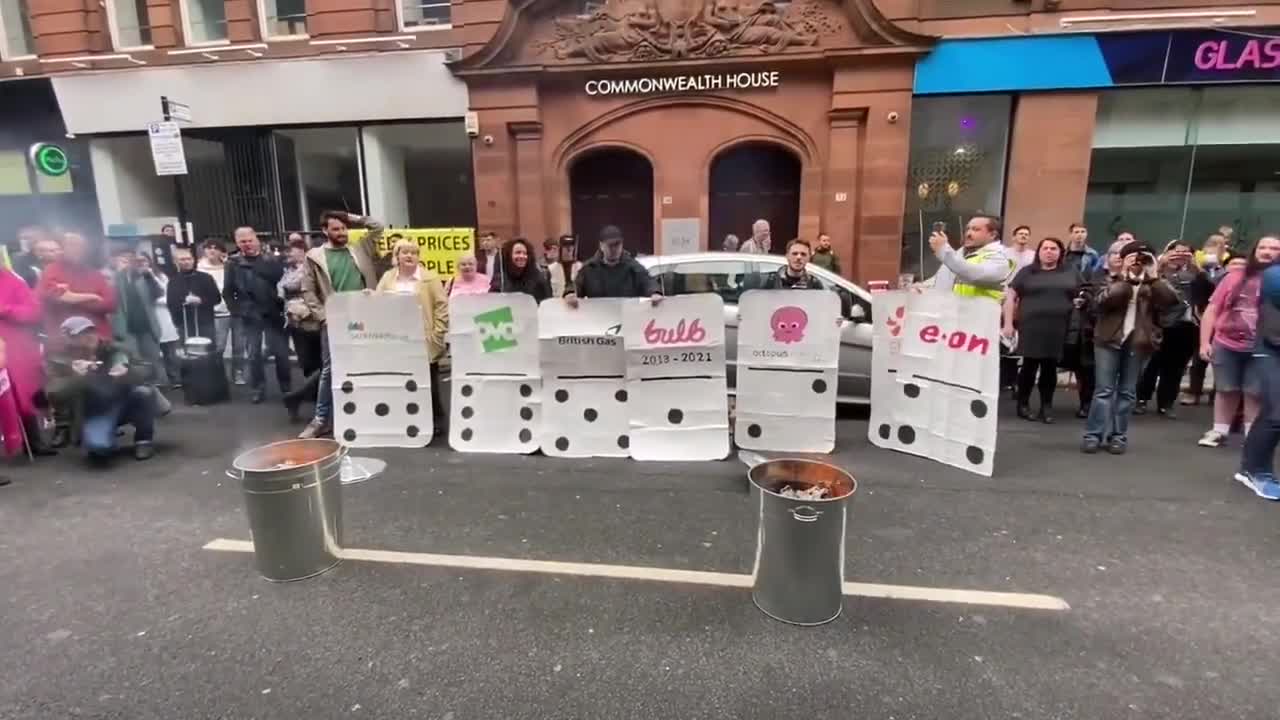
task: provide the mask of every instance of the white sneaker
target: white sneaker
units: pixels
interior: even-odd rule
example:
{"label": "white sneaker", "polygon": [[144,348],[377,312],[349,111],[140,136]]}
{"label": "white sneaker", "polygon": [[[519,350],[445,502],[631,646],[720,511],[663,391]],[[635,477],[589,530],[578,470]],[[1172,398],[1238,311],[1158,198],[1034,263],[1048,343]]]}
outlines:
{"label": "white sneaker", "polygon": [[1197,443],[1199,446],[1215,448],[1221,447],[1227,443],[1227,434],[1211,429],[1205,433]]}

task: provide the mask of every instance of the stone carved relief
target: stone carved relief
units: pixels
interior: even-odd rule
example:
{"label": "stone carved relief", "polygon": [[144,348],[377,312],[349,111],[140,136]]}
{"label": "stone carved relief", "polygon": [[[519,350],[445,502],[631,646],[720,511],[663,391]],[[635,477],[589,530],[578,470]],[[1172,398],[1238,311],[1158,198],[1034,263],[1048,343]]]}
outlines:
{"label": "stone carved relief", "polygon": [[738,0],[608,0],[604,6],[587,14],[560,16],[552,20],[550,37],[533,44],[536,54],[551,54],[558,60],[581,59],[597,63],[715,57],[748,53],[773,54],[797,46],[815,46],[825,37],[845,31],[845,22],[838,7],[823,0],[800,0],[781,8],[769,0],[743,7]]}

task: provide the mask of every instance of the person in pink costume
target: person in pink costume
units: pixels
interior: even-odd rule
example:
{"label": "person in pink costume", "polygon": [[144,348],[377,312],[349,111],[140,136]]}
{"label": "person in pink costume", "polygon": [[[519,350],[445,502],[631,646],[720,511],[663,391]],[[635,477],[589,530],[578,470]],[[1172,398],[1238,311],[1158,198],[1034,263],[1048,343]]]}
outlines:
{"label": "person in pink costume", "polygon": [[0,396],[0,430],[4,435],[4,449],[10,457],[23,451],[22,423],[33,429],[37,412],[33,398],[44,386],[42,354],[36,334],[42,318],[41,306],[35,294],[19,276],[7,269],[0,269],[0,340],[3,344],[0,365],[7,372],[9,388]]}

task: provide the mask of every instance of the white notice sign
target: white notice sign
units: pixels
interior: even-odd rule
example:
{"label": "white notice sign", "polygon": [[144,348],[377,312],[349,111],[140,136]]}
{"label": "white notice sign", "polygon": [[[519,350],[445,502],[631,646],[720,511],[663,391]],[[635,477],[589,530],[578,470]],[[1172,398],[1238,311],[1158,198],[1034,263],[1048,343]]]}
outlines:
{"label": "white notice sign", "polygon": [[673,218],[671,219],[663,219],[661,225],[661,252],[668,255],[674,254],[694,253],[700,251],[700,218]]}
{"label": "white notice sign", "polygon": [[179,124],[175,122],[153,122],[148,124],[148,132],[153,160],[157,176],[186,175],[188,172]]}

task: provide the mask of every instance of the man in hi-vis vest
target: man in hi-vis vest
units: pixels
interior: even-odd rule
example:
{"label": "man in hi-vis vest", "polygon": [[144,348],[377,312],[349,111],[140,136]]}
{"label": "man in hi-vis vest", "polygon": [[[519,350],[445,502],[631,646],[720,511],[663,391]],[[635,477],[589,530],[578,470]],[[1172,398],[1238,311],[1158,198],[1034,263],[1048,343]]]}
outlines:
{"label": "man in hi-vis vest", "polygon": [[999,240],[1001,227],[1000,220],[992,216],[978,215],[970,220],[965,229],[962,251],[957,251],[949,244],[947,234],[940,229],[932,233],[929,239],[930,246],[942,265],[934,277],[933,286],[937,289],[968,297],[986,297],[1001,303],[1004,297],[1004,288],[1017,264]]}

